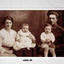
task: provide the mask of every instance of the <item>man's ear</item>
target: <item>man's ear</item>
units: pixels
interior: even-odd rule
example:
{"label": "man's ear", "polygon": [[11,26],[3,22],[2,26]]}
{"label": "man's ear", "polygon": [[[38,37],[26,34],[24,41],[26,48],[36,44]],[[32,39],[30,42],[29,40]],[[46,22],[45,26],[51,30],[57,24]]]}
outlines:
{"label": "man's ear", "polygon": [[57,21],[59,21],[59,18],[57,18]]}

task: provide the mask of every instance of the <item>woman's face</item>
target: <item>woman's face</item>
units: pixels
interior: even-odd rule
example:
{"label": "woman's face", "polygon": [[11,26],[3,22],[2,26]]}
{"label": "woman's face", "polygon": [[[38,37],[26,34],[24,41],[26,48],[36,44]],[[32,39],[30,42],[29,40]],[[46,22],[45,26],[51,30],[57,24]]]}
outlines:
{"label": "woman's face", "polygon": [[11,29],[12,25],[12,21],[8,19],[5,21],[5,28],[7,29]]}
{"label": "woman's face", "polygon": [[49,15],[49,22],[53,25],[57,23],[58,19],[57,20],[56,15],[51,15],[53,14]]}

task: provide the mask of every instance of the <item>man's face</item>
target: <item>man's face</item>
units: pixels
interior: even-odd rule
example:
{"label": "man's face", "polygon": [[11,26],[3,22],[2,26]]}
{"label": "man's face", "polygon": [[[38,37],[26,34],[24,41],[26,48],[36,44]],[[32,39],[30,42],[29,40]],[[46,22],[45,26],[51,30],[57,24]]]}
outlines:
{"label": "man's face", "polygon": [[53,25],[57,23],[58,19],[57,20],[56,15],[51,15],[53,14],[49,15],[49,22]]}
{"label": "man's face", "polygon": [[5,28],[7,29],[11,29],[12,25],[12,21],[7,19],[5,22]]}

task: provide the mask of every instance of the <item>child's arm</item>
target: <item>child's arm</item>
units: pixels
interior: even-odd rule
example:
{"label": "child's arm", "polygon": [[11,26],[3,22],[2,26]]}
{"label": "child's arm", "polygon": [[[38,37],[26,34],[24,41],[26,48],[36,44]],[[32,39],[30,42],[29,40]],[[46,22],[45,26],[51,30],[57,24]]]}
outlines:
{"label": "child's arm", "polygon": [[36,41],[36,39],[34,35],[30,32],[29,37],[33,42],[34,44]]}
{"label": "child's arm", "polygon": [[43,43],[45,43],[48,44],[53,42],[49,39],[46,39],[45,34],[43,32],[40,37],[40,38],[42,42]]}
{"label": "child's arm", "polygon": [[18,33],[16,36],[16,41],[18,41],[19,43],[20,39],[20,35]]}
{"label": "child's arm", "polygon": [[45,35],[43,32],[40,36],[40,38],[43,44],[44,43],[46,42]]}
{"label": "child's arm", "polygon": [[48,39],[46,39],[46,43],[50,44],[54,43],[55,39],[55,37],[52,32],[50,35],[50,38]]}
{"label": "child's arm", "polygon": [[46,39],[45,42],[52,42],[52,40],[50,39]]}
{"label": "child's arm", "polygon": [[50,41],[53,43],[55,41],[55,37],[53,33],[51,33],[51,36]]}

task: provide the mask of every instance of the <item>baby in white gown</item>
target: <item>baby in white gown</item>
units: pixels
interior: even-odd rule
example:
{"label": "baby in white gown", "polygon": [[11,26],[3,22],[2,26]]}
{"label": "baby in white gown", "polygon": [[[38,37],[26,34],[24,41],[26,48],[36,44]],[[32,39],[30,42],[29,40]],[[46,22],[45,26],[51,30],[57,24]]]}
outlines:
{"label": "baby in white gown", "polygon": [[52,32],[52,26],[49,24],[45,24],[44,32],[42,32],[40,38],[42,42],[41,47],[44,48],[44,56],[47,57],[48,57],[48,52],[50,51],[54,58],[55,57],[56,57],[55,51],[55,47],[54,43],[55,41],[55,37],[53,33]]}
{"label": "baby in white gown", "polygon": [[28,48],[26,49],[30,50],[30,48],[34,48],[36,46],[35,39],[35,38],[29,30],[29,25],[27,24],[23,24],[22,27],[23,28],[19,30],[17,36],[16,40],[17,40],[15,44],[17,45],[14,45],[14,49],[17,50],[19,50],[23,48]]}

